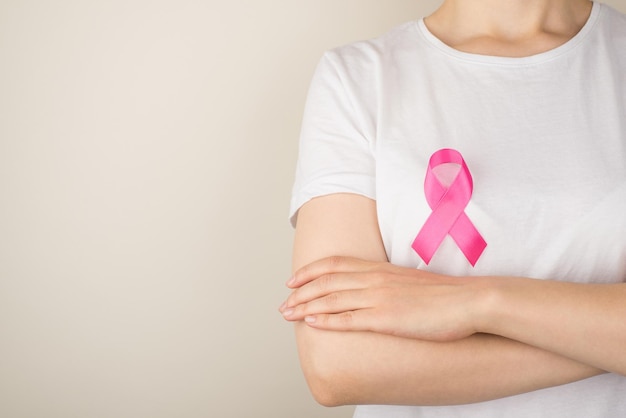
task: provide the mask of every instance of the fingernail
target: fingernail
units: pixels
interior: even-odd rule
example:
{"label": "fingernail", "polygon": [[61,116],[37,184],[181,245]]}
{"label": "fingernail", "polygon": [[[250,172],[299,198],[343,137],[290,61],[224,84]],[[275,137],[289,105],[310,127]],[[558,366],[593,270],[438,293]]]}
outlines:
{"label": "fingernail", "polygon": [[304,319],[305,322],[311,324],[316,322],[316,317],[314,316],[306,316]]}
{"label": "fingernail", "polygon": [[283,313],[283,316],[287,317],[291,316],[294,312],[294,309],[292,308],[287,308],[289,309],[285,309],[282,313]]}
{"label": "fingernail", "polygon": [[285,309],[287,305],[287,302],[284,302],[279,308],[279,312],[281,312],[282,313]]}
{"label": "fingernail", "polygon": [[294,284],[296,280],[295,277],[296,276],[292,276],[287,282],[287,286],[290,286]]}

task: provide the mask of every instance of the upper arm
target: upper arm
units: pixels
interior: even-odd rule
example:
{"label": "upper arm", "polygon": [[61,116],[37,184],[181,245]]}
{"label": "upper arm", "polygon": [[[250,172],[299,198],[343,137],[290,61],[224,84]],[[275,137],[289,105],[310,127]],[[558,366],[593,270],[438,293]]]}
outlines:
{"label": "upper arm", "polygon": [[[314,261],[331,256],[347,256],[376,261],[386,261],[387,259],[378,226],[375,201],[357,194],[341,193],[318,197],[309,201],[300,208],[298,212],[292,262],[294,271]],[[336,379],[327,378],[336,371],[336,366],[326,347],[333,346],[337,349],[336,355],[344,349],[350,350],[349,346],[337,346],[342,343],[335,339],[340,335],[334,335],[313,329],[302,323],[296,323],[295,328],[299,354],[303,371],[313,395],[322,404],[330,405],[338,403],[336,399],[329,399],[331,380],[337,385]],[[343,357],[338,355],[335,359]]]}
{"label": "upper arm", "polygon": [[372,261],[387,261],[386,255],[378,226],[375,201],[361,195],[345,193],[338,193],[315,198],[303,205],[298,214],[293,252],[293,267],[294,271],[314,261],[331,256],[349,256]]}

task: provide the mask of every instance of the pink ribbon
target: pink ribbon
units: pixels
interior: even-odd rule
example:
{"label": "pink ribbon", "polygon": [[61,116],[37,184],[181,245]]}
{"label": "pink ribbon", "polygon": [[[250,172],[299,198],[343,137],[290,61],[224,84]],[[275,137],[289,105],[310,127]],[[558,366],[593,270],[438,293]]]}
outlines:
{"label": "pink ribbon", "polygon": [[[458,151],[451,149],[440,149],[431,156],[426,173],[424,187],[426,199],[432,211],[413,242],[412,247],[427,265],[430,262],[434,254],[441,244],[446,235],[450,235],[473,267],[476,263],[487,245],[464,211],[472,195],[473,189],[473,181],[469,170],[462,156]],[[460,170],[450,185],[446,188],[434,174],[433,169],[438,166],[447,163],[454,163],[460,165]]]}

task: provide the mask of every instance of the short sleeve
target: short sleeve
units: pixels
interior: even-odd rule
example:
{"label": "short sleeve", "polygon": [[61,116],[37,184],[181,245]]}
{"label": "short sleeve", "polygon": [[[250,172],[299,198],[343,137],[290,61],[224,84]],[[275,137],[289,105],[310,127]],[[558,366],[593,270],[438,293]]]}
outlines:
{"label": "short sleeve", "polygon": [[299,145],[299,153],[290,208],[290,220],[294,227],[296,223],[297,213],[301,206],[312,198],[335,193],[354,193],[375,199],[375,165],[373,139],[375,130],[371,110],[371,92],[367,92],[371,87],[366,64],[359,60],[339,56],[330,52],[325,54],[317,67],[309,89],[303,119]]}

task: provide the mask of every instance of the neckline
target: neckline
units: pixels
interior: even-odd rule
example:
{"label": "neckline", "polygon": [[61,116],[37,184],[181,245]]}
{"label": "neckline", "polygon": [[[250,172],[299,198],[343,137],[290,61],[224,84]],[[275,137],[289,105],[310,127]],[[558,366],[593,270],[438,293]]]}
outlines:
{"label": "neckline", "polygon": [[579,32],[566,42],[558,47],[537,54],[521,57],[511,57],[484,55],[464,52],[451,47],[432,34],[426,25],[423,17],[417,21],[419,32],[429,45],[437,49],[444,54],[457,59],[476,63],[502,65],[524,65],[535,64],[548,61],[562,55],[578,46],[594,27],[602,10],[602,4],[594,1],[592,7],[589,17]]}

